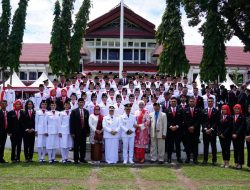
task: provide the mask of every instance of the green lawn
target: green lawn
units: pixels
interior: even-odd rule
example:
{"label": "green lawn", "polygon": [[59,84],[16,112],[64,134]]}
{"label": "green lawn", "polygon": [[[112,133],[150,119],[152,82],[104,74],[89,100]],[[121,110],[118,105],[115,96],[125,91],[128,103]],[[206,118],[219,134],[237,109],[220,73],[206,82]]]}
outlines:
{"label": "green lawn", "polygon": [[[0,164],[0,190],[59,190],[86,190],[90,189],[105,190],[135,190],[139,189],[152,190],[186,190],[194,184],[197,189],[206,190],[243,190],[250,189],[250,172],[245,169],[243,170],[226,169],[209,165],[203,166],[201,165],[183,164],[178,167],[160,166],[144,167],[142,166],[137,168],[135,167],[119,165],[117,166],[103,166],[99,167],[88,165],[76,165],[72,164],[64,165],[59,163],[54,165],[45,164],[41,164],[37,162],[31,163],[25,163],[21,162],[16,164]],[[10,151],[6,151],[6,160],[9,161],[10,155]],[[222,161],[220,154],[218,154],[218,164]],[[34,155],[34,160],[37,160],[37,154]],[[202,161],[202,157],[198,160]],[[22,156],[21,160],[24,160]]]}

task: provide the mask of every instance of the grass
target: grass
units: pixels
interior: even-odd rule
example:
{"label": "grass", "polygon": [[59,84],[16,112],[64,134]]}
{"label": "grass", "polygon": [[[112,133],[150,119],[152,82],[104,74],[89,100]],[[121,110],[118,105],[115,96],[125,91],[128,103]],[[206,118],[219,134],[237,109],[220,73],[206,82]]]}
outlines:
{"label": "grass", "polygon": [[140,177],[146,180],[164,181],[172,181],[176,180],[176,176],[174,174],[171,170],[170,168],[162,167],[149,167],[147,168],[142,168],[139,172]]}
{"label": "grass", "polygon": [[32,182],[34,183],[29,182],[25,182],[19,183],[11,181],[0,181],[1,185],[0,186],[0,190],[25,190],[29,189],[36,190],[47,190],[52,188],[53,187],[58,187],[58,185],[54,183],[42,182]]}
{"label": "grass", "polygon": [[61,179],[65,179],[70,177],[72,179],[80,179],[87,180],[91,173],[91,167],[89,166],[79,166],[77,167],[73,165],[60,165],[62,164],[54,165],[47,165],[49,164],[42,165],[37,163],[31,164],[21,163],[19,164],[8,164],[2,165],[0,166],[1,176],[4,177],[15,177],[32,178]]}
{"label": "grass", "polygon": [[129,184],[115,184],[111,183],[113,184],[102,184],[97,186],[97,190],[119,190],[117,189],[122,190],[135,190],[139,188],[136,188],[136,186]]}
{"label": "grass", "polygon": [[202,190],[249,190],[250,188],[250,186],[230,186],[224,185],[226,186],[205,186],[200,189]]}
{"label": "grass", "polygon": [[130,172],[129,167],[117,167],[113,166],[115,167],[105,167],[100,169],[97,174],[98,178],[105,180],[132,180],[134,179],[134,175]]}
{"label": "grass", "polygon": [[173,186],[167,185],[163,185],[159,187],[158,190],[185,190],[185,188],[183,187],[177,186],[179,185]]}

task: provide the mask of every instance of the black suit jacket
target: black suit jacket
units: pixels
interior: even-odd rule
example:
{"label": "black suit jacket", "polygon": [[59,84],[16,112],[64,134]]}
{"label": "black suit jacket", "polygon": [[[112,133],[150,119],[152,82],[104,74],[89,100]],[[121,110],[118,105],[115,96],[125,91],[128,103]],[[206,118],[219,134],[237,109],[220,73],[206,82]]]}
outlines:
{"label": "black suit jacket", "polygon": [[208,116],[208,108],[207,108],[203,110],[202,115],[202,131],[205,132],[205,128],[207,129],[211,129],[211,128],[213,129],[212,134],[214,135],[218,134],[217,133],[218,122],[220,118],[220,114],[218,110],[214,108],[212,108],[212,111],[210,119]]}
{"label": "black suit jacket", "polygon": [[[183,120],[183,113],[179,107],[177,105],[176,110],[176,114],[174,118],[171,107],[168,108],[166,113],[167,117],[167,134],[172,135],[170,134],[176,133],[180,133],[181,131],[182,124]],[[180,127],[176,130],[178,131],[173,132],[170,130],[170,126],[175,126],[177,125]]]}
{"label": "black suit jacket", "polygon": [[246,117],[246,136],[249,136],[250,134],[250,116]]}
{"label": "black suit jacket", "polygon": [[16,113],[13,109],[12,111],[9,111],[7,115],[7,119],[8,123],[7,132],[13,135],[22,135],[24,131],[24,114],[25,116],[24,110],[20,110],[19,115],[19,119],[17,118]]}
{"label": "black suit jacket", "polygon": [[89,135],[90,131],[89,122],[88,124],[89,117],[89,113],[86,109],[82,109],[84,110],[84,126],[82,129],[81,125],[80,112],[79,108],[72,110],[72,111],[70,115],[70,133],[76,137],[79,138],[85,138]]}
{"label": "black suit jacket", "polygon": [[[52,98],[50,97],[46,99],[47,103],[47,110],[50,111],[51,110],[50,106],[52,101]],[[58,98],[55,99],[56,105],[58,101]],[[57,109],[56,108],[56,110],[57,110]]]}
{"label": "black suit jacket", "polygon": [[[57,104],[56,110],[61,111],[65,110],[64,109],[64,104],[62,98],[62,97],[58,98],[56,100],[56,106]],[[70,101],[70,98],[66,97],[65,101]]]}
{"label": "black suit jacket", "polygon": [[23,122],[24,130],[25,131],[27,129],[34,129],[35,131],[35,114],[36,114],[34,110],[32,110],[32,116],[30,117],[28,110],[24,112]]}
{"label": "black suit jacket", "polygon": [[5,128],[5,126],[4,123],[5,125],[4,120],[4,114],[1,108],[0,113],[0,134],[6,134],[7,132],[7,128]]}
{"label": "black suit jacket", "polygon": [[59,88],[63,88],[66,87],[66,82],[64,82],[63,86],[61,82],[58,86]]}
{"label": "black suit jacket", "polygon": [[128,78],[126,76],[126,80],[125,84],[122,77],[119,81],[120,84],[121,82],[123,85],[124,86],[128,84]]}
{"label": "black suit jacket", "polygon": [[233,123],[233,119],[232,116],[228,115],[226,117],[224,121],[223,122],[223,117],[221,114],[220,119],[218,123],[218,134],[220,137],[221,133],[224,137],[231,138],[232,134]]}
{"label": "black suit jacket", "polygon": [[192,118],[192,114],[190,108],[191,107],[187,107],[184,111],[183,113],[184,119],[184,130],[186,134],[189,134],[188,128],[192,126],[194,126],[195,130],[194,134],[195,134],[196,137],[199,137],[200,133],[200,126],[201,110],[197,107],[194,108],[194,111],[193,116]]}
{"label": "black suit jacket", "polygon": [[238,138],[243,138],[245,137],[246,129],[246,124],[245,126],[246,122],[245,124],[246,121],[243,115],[241,113],[238,117],[237,121],[235,123],[234,115],[233,118],[233,125],[232,134],[237,134]]}
{"label": "black suit jacket", "polygon": [[202,110],[204,109],[204,102],[202,97],[200,96],[199,95],[196,103],[196,107],[197,107]]}
{"label": "black suit jacket", "polygon": [[168,107],[166,107],[166,101],[162,102],[161,103],[162,112],[168,113],[167,112],[167,110],[170,106],[170,99],[167,104],[168,104]]}

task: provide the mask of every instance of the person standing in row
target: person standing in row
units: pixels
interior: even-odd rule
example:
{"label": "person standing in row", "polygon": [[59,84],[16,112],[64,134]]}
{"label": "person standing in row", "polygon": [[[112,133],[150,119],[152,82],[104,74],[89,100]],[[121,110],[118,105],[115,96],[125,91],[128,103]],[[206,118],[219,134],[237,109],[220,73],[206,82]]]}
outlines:
{"label": "person standing in row", "polygon": [[102,159],[103,138],[103,124],[102,126],[103,117],[100,113],[100,107],[101,106],[97,105],[94,107],[93,114],[91,114],[89,118],[90,134],[91,152],[91,160],[96,163],[100,163],[100,162]]}
{"label": "person standing in row", "polygon": [[232,135],[233,119],[231,115],[230,107],[227,105],[223,105],[221,108],[221,114],[220,119],[218,123],[218,134],[222,150],[222,154],[224,163],[220,166],[224,168],[229,168],[230,154],[230,150]]}
{"label": "person standing in row", "polygon": [[57,162],[55,158],[56,153],[56,149],[59,148],[59,135],[58,135],[60,124],[60,118],[59,113],[60,112],[56,111],[56,103],[52,101],[50,104],[50,107],[51,111],[48,111],[46,114],[46,132],[48,135],[46,142],[46,149],[48,153],[48,155],[49,163],[52,164],[56,162]]}
{"label": "person standing in row", "polygon": [[11,146],[11,160],[13,163],[18,162],[20,162],[20,157],[22,141],[23,133],[23,125],[24,111],[20,109],[22,109],[22,104],[21,100],[16,100],[13,105],[14,109],[8,112],[7,117],[8,128],[7,129],[9,136],[10,134]]}
{"label": "person standing in row", "polygon": [[119,118],[114,116],[114,110],[115,110],[114,106],[109,106],[109,114],[103,118],[104,140],[105,138],[105,159],[108,164],[116,164],[118,161],[118,151],[119,145],[120,131]]}
{"label": "person standing in row", "polygon": [[150,122],[149,113],[147,109],[145,109],[145,105],[144,101],[139,101],[138,106],[139,104],[139,111],[138,109],[135,113],[137,124],[135,134],[135,157],[136,161],[140,163],[144,163],[145,161],[145,151],[147,147],[148,149],[149,139],[149,126]]}
{"label": "person standing in row", "polygon": [[134,154],[134,148],[135,134],[135,130],[136,120],[135,116],[130,113],[131,111],[131,104],[127,104],[123,107],[125,107],[125,113],[121,116],[120,121],[122,142],[123,142],[123,163],[126,164],[129,162],[130,164],[134,164],[133,160]]}
{"label": "person standing in row", "polygon": [[248,160],[247,164],[249,172],[250,170],[250,104],[248,107],[246,119],[246,139],[245,137],[247,146],[248,158]]}
{"label": "person standing in row", "polygon": [[61,111],[60,114],[60,118],[59,133],[59,145],[61,150],[62,162],[62,163],[66,163],[69,162],[68,157],[70,148],[72,148],[72,138],[70,134],[70,128],[69,124],[70,116],[70,103],[67,99],[64,103],[64,111]]}
{"label": "person standing in row", "polygon": [[185,163],[190,163],[191,154],[193,154],[193,162],[194,164],[198,164],[198,148],[200,132],[200,125],[201,121],[200,120],[201,115],[201,111],[198,106],[197,108],[195,101],[196,102],[194,97],[190,97],[189,100],[189,107],[185,109],[183,115],[184,113],[184,136],[186,144],[185,148],[187,157],[185,161]]}
{"label": "person standing in row", "polygon": [[35,132],[37,139],[37,148],[39,160],[40,164],[41,163],[45,162],[46,148],[46,141],[48,134],[46,130],[46,115],[47,109],[46,111],[47,105],[47,104],[46,100],[42,100],[40,106],[40,108],[37,112],[36,110],[35,121]]}
{"label": "person standing in row", "polygon": [[216,141],[217,133],[218,121],[220,117],[220,114],[216,108],[214,108],[214,99],[213,97],[209,97],[207,101],[208,106],[207,108],[203,110],[202,117],[202,130],[203,134],[204,150],[204,157],[203,164],[207,164],[208,160],[208,157],[209,143],[211,143],[212,153],[212,161],[213,165],[216,165],[217,159],[217,152]]}
{"label": "person standing in row", "polygon": [[7,104],[7,100],[2,100],[1,102],[0,119],[0,163],[6,163],[6,161],[4,159],[4,152],[7,136],[7,109],[6,111]]}
{"label": "person standing in row", "polygon": [[150,131],[151,145],[150,149],[151,161],[153,163],[157,161],[158,159],[159,164],[163,164],[164,163],[165,147],[165,141],[167,133],[167,118],[166,114],[160,111],[160,107],[161,108],[159,103],[154,103],[154,112],[150,113]]}
{"label": "person standing in row", "polygon": [[24,122],[23,120],[24,130],[24,134],[23,138],[24,142],[24,149],[25,161],[28,162],[32,162],[34,150],[35,136],[35,116],[36,114],[34,109],[34,105],[32,101],[30,100],[28,100],[25,105]]}
{"label": "person standing in row", "polygon": [[[74,146],[74,160],[75,164],[78,164],[80,160],[81,163],[87,163],[86,159],[85,161],[86,149],[86,139],[89,135],[90,131],[89,124],[88,119],[89,121],[89,113],[84,107],[85,102],[83,98],[79,98],[78,101],[78,108],[77,108],[73,110],[72,111],[70,115],[70,132],[73,138]],[[79,156],[80,154],[80,158]]]}
{"label": "person standing in row", "polygon": [[242,165],[244,165],[244,154],[245,136],[246,128],[245,123],[245,119],[242,113],[241,105],[240,104],[236,104],[233,108],[234,112],[233,119],[232,140],[233,141],[234,153],[235,169],[242,169]]}

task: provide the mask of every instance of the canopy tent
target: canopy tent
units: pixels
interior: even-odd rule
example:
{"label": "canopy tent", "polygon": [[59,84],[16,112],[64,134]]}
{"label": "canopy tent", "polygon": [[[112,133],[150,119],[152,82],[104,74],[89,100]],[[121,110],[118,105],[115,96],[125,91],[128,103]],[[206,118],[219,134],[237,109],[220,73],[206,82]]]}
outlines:
{"label": "canopy tent", "polygon": [[226,81],[225,81],[220,85],[226,86],[224,87],[228,90],[230,90],[230,86],[233,85],[234,85],[238,88],[235,84],[231,79],[228,73],[226,76]]}
{"label": "canopy tent", "polygon": [[195,81],[197,84],[198,89],[201,89],[201,85],[204,84],[206,85],[204,86],[208,86],[203,82],[201,82],[200,75],[201,74],[198,74],[195,80]]}
{"label": "canopy tent", "polygon": [[250,83],[247,87],[248,90],[250,90]]}
{"label": "canopy tent", "polygon": [[44,81],[48,79],[49,85],[47,86],[49,87],[53,87],[54,86],[52,82],[50,81],[45,73],[43,72],[39,78],[32,84],[29,86],[27,87],[32,88],[38,88],[40,84],[43,84],[43,80]]}
{"label": "canopy tent", "polygon": [[[15,71],[12,75],[12,82],[11,86],[14,88],[26,88],[26,85],[24,84],[23,83],[17,75]],[[5,82],[5,87],[8,85],[10,85],[10,81],[11,77]]]}

